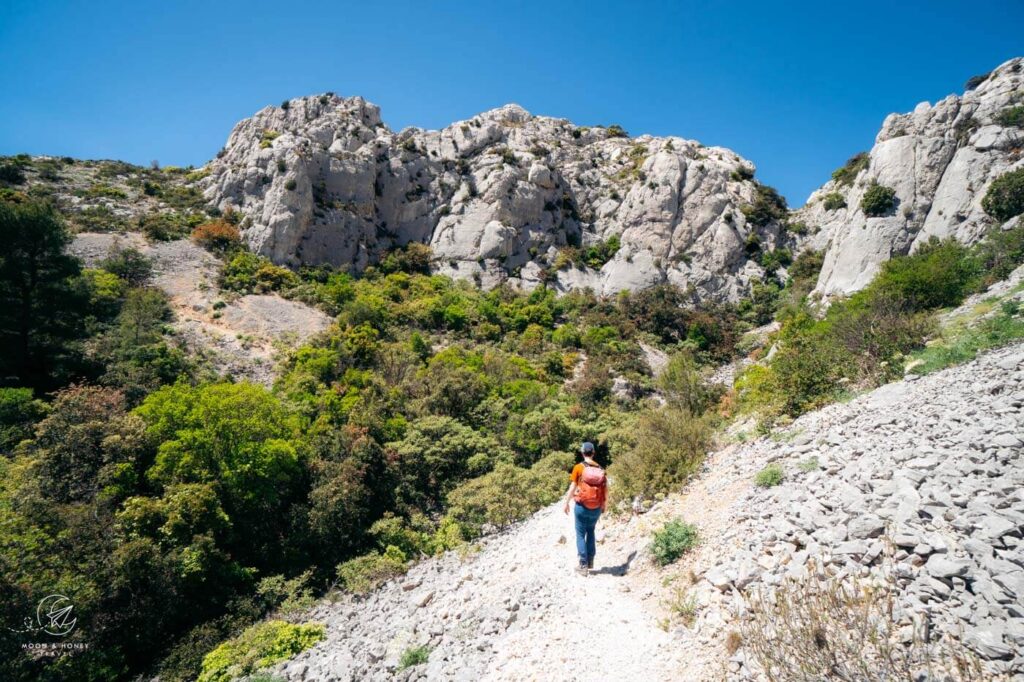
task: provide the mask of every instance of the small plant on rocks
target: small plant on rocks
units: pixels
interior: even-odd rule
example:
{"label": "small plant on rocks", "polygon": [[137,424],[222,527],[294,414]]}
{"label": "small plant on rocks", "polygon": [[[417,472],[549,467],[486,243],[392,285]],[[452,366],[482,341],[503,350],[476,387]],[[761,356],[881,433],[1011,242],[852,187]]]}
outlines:
{"label": "small plant on rocks", "polygon": [[782,483],[784,479],[784,473],[782,468],[777,464],[770,464],[757,473],[755,477],[755,483],[758,487],[767,488],[773,487]]}
{"label": "small plant on rocks", "polygon": [[800,471],[807,473],[819,470],[820,468],[820,463],[816,456],[811,456],[802,461],[797,465]]}
{"label": "small plant on rocks", "polygon": [[699,535],[696,527],[680,519],[667,522],[661,530],[655,533],[652,550],[655,559],[659,565],[663,566],[673,563],[685,553],[694,547],[699,541]]}
{"label": "small plant on rocks", "polygon": [[861,208],[866,215],[875,217],[882,216],[890,212],[894,208],[896,199],[895,189],[885,186],[874,182],[865,192],[861,201]]}
{"label": "small plant on rocks", "polygon": [[399,660],[399,669],[402,670],[425,663],[429,658],[431,651],[430,647],[425,645],[420,645],[406,649],[402,654]]}

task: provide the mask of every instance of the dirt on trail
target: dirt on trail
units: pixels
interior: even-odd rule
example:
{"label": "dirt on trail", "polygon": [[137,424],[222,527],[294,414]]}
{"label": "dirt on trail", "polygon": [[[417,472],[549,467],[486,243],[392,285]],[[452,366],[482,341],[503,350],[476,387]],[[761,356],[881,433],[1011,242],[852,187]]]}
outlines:
{"label": "dirt on trail", "polygon": [[153,270],[151,284],[167,293],[174,316],[173,326],[183,346],[207,362],[214,371],[220,374],[267,385],[272,383],[279,349],[302,342],[329,326],[330,318],[312,307],[275,295],[240,295],[220,291],[217,285],[220,263],[216,257],[189,240],[180,240],[150,244],[141,234],[79,233],[75,238],[69,250],[91,267],[118,249],[135,248],[152,260]]}

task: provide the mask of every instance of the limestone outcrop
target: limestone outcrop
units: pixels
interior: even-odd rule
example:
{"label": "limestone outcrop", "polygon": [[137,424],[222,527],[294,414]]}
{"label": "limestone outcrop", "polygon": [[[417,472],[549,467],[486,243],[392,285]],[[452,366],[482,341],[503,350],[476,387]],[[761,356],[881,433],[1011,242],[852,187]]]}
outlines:
{"label": "limestone outcrop", "polygon": [[[996,224],[980,204],[993,179],[1024,164],[1024,129],[1007,112],[1024,104],[1024,58],[1007,61],[966,92],[886,118],[872,148],[810,196],[805,207],[787,216],[785,210],[751,211],[760,197],[753,164],[729,150],[675,137],[629,136],[617,126],[582,128],[566,120],[533,115],[516,105],[508,105],[434,131],[414,128],[393,132],[382,121],[379,108],[358,97],[344,98],[331,94],[301,98],[266,108],[236,125],[205,181],[205,196],[221,209],[234,208],[244,212],[243,234],[251,249],[282,265],[329,264],[360,272],[391,250],[416,241],[431,245],[435,271],[490,287],[506,281],[529,288],[543,281],[562,291],[587,286],[604,295],[668,282],[689,289],[706,300],[737,300],[764,274],[759,255],[776,248],[825,250],[826,255],[817,290],[824,295],[847,294],[869,283],[883,260],[909,252],[933,236],[975,242]],[[878,210],[865,212],[861,200],[875,184],[893,190],[892,200]]]}
{"label": "limestone outcrop", "polygon": [[[998,223],[984,212],[981,204],[990,183],[1003,173],[1024,166],[1024,129],[1007,120],[1006,112],[1024,104],[1024,59],[1017,58],[1000,65],[980,83],[960,96],[951,95],[932,105],[924,101],[907,114],[891,114],[886,118],[870,152],[849,162],[846,171],[814,192],[792,219],[806,225],[813,234],[805,243],[807,247],[826,250],[817,290],[826,295],[845,294],[861,288],[871,280],[881,263],[892,256],[906,254],[933,237],[954,237],[968,244],[976,241]],[[875,183],[896,191],[892,207],[878,215],[866,215],[860,204],[866,191]]]}
{"label": "limestone outcrop", "polygon": [[[243,235],[253,250],[287,266],[326,263],[359,271],[379,260],[389,250],[415,241],[431,245],[437,271],[492,287],[506,279],[529,288],[544,280],[561,289],[588,286],[607,294],[669,281],[715,299],[737,299],[763,272],[747,245],[755,241],[765,250],[787,243],[777,220],[749,222],[741,209],[755,200],[754,166],[731,151],[675,137],[629,137],[617,127],[585,128],[560,119],[532,115],[517,105],[508,105],[434,131],[411,128],[395,133],[382,124],[379,108],[362,99],[326,95],[289,100],[286,107],[268,107],[236,125],[223,152],[211,164],[205,195],[222,209],[232,207],[244,212]],[[586,259],[587,248],[600,246],[598,257]]]}

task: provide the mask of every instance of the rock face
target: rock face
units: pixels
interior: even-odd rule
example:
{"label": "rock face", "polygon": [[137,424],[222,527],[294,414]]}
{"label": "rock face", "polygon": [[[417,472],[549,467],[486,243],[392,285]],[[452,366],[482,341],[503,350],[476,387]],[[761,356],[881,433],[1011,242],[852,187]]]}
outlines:
{"label": "rock face", "polygon": [[[932,237],[954,237],[966,243],[975,242],[996,223],[983,210],[980,203],[991,181],[1007,171],[1024,165],[1024,128],[999,122],[1001,112],[1024,103],[1024,59],[1017,58],[1000,65],[981,84],[959,96],[951,95],[933,105],[923,102],[908,114],[892,114],[886,118],[863,167],[843,179],[832,180],[811,195],[805,207],[793,217],[817,232],[806,242],[809,248],[825,249],[825,260],[816,290],[826,295],[848,293],[864,287],[878,271],[880,263],[892,256],[909,253]],[[880,216],[866,216],[859,206],[866,190],[874,182],[896,190],[895,207]]]}
{"label": "rock face", "polygon": [[[389,250],[415,241],[430,244],[438,272],[492,286],[508,279],[530,288],[544,279],[562,290],[589,285],[600,294],[670,282],[719,300],[737,299],[764,272],[744,247],[754,234],[766,250],[786,241],[776,220],[757,227],[749,223],[740,209],[754,200],[753,165],[729,150],[678,138],[628,137],[618,128],[582,128],[564,120],[532,115],[517,105],[507,105],[435,132],[410,128],[395,134],[382,123],[378,108],[358,97],[346,99],[330,94],[291,100],[286,107],[267,107],[235,127],[223,152],[211,163],[205,196],[221,208],[234,207],[244,212],[243,235],[252,249],[278,263],[290,265],[327,263],[359,271],[378,260]],[[565,246],[590,247],[618,236],[621,246],[607,262],[577,268]]]}
{"label": "rock face", "polygon": [[[252,249],[286,266],[327,263],[360,271],[392,249],[415,241],[431,245],[436,271],[491,287],[507,280],[529,288],[544,280],[560,290],[589,286],[602,295],[666,282],[691,288],[704,299],[737,300],[764,274],[757,260],[758,249],[813,248],[827,252],[817,290],[826,295],[849,293],[867,285],[885,259],[909,252],[935,235],[973,243],[994,225],[980,203],[992,179],[1023,164],[1024,130],[999,118],[1006,109],[1024,104],[1024,58],[1005,62],[971,91],[886,118],[871,151],[847,175],[824,184],[791,219],[809,228],[802,238],[784,230],[777,219],[755,226],[741,210],[755,201],[753,165],[729,150],[675,137],[628,137],[619,128],[580,128],[565,120],[533,115],[511,104],[435,131],[409,128],[395,134],[383,124],[378,108],[362,99],[324,95],[290,100],[285,107],[267,107],[235,127],[205,182],[205,197],[222,209],[233,207],[244,212],[243,234]],[[879,215],[866,215],[860,206],[864,194],[874,182],[895,190],[894,206]],[[616,237],[622,245],[606,262],[585,263],[566,246],[588,248]]]}

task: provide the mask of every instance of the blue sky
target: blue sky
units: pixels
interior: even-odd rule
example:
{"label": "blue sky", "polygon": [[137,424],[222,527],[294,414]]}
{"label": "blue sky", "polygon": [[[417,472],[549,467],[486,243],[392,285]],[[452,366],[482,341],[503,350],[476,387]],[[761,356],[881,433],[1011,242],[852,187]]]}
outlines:
{"label": "blue sky", "polygon": [[409,125],[435,128],[511,101],[535,113],[568,118],[581,125],[619,123],[632,134],[673,134],[731,148],[758,165],[758,178],[780,189],[797,206],[853,153],[870,147],[884,115],[961,91],[964,80],[1024,52],[1024,3],[1020,1],[807,3],[734,2],[450,2],[441,0],[334,2],[193,1],[141,2],[6,0],[0,5],[0,55],[4,88],[0,100],[0,154],[27,152],[200,166],[222,146],[235,121],[287,98],[327,91],[363,96],[381,106],[383,119],[396,130]]}

